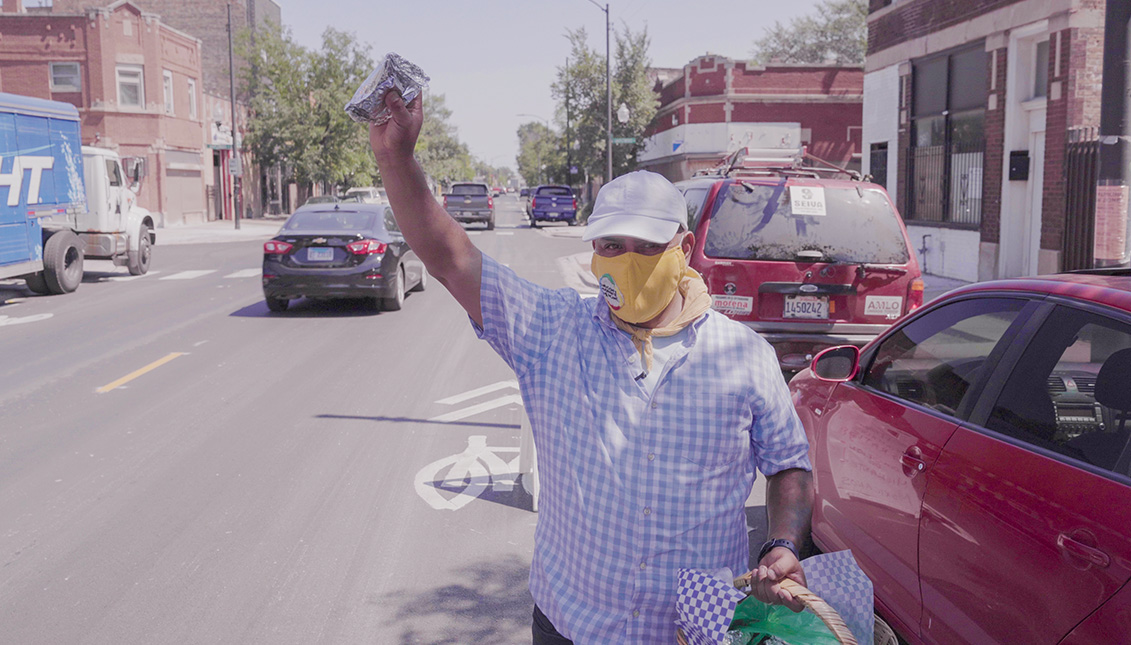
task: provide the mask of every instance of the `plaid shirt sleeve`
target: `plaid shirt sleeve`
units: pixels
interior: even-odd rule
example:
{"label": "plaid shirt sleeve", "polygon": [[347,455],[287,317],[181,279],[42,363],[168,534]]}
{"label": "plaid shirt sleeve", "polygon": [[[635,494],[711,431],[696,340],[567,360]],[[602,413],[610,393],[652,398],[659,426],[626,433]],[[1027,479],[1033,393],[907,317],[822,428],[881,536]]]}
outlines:
{"label": "plaid shirt sleeve", "polygon": [[483,320],[482,328],[471,321],[478,337],[486,341],[520,377],[547,352],[552,342],[559,337],[562,327],[574,319],[570,311],[580,305],[580,295],[569,289],[552,290],[519,277],[514,271],[484,254],[482,265],[481,305]]}
{"label": "plaid shirt sleeve", "polygon": [[757,468],[768,477],[784,470],[796,468],[812,471],[808,453],[809,445],[802,425],[793,405],[787,385],[780,371],[775,351],[768,343],[759,338],[758,360],[754,361],[755,383],[759,384],[754,406],[754,420],[751,430],[751,435]]}

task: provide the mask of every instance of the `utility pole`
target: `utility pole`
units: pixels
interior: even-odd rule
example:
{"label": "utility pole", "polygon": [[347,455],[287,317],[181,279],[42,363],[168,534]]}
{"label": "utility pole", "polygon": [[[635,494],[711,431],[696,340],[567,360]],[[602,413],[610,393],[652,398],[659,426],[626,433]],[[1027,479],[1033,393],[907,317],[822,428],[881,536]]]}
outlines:
{"label": "utility pole", "polygon": [[570,133],[570,122],[571,116],[570,109],[571,85],[569,75],[569,60],[567,57],[566,64],[566,81],[565,85],[566,119],[566,126],[565,130],[566,136],[567,162],[567,183],[572,189],[573,185],[572,146],[572,139]]}
{"label": "utility pole", "polygon": [[1131,231],[1129,225],[1129,182],[1131,175],[1131,104],[1126,95],[1131,88],[1131,60],[1127,51],[1131,41],[1128,33],[1131,28],[1131,4],[1109,0],[1106,5],[1101,103],[1099,177],[1095,213],[1094,265],[1098,267],[1127,265]]}
{"label": "utility pole", "polygon": [[605,184],[612,180],[612,110],[610,60],[611,62],[610,49],[610,32],[611,34],[609,7],[607,3],[603,7],[594,0],[588,0],[606,14],[606,92],[607,96],[606,115],[606,156],[607,157]]}
{"label": "utility pole", "polygon": [[227,6],[227,17],[229,42],[230,94],[232,121],[231,129],[232,139],[232,155],[230,161],[230,170],[233,189],[234,219],[234,229],[240,229],[242,174],[242,168],[239,153],[238,135],[234,70],[233,35],[231,16],[231,6],[230,2]]}

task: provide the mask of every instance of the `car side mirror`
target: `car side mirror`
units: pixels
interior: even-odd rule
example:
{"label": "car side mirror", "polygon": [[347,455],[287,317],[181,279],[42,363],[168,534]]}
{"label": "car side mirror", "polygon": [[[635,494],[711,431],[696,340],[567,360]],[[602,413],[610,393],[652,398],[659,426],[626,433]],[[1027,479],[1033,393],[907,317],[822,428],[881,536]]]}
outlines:
{"label": "car side mirror", "polygon": [[845,345],[826,349],[817,354],[812,363],[812,371],[819,380],[830,382],[844,382],[854,378],[859,368],[860,351],[858,347],[850,345]]}

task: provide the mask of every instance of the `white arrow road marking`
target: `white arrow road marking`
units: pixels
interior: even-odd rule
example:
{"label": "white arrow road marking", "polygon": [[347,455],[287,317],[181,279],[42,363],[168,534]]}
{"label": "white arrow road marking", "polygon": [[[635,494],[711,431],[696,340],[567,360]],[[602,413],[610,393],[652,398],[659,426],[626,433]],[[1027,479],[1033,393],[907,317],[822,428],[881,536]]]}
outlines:
{"label": "white arrow road marking", "polygon": [[440,422],[456,421],[494,409],[512,404],[523,405],[522,399],[520,395],[515,394],[513,395],[508,395],[494,399],[429,419],[429,421]]}
{"label": "white arrow road marking", "polygon": [[224,278],[247,278],[260,276],[262,272],[262,268],[254,268],[250,269],[244,269],[224,276]]}
{"label": "white arrow road marking", "polygon": [[22,317],[11,317],[4,315],[0,315],[0,326],[4,326],[21,324],[42,321],[53,317],[52,312]]}
{"label": "white arrow road marking", "polygon": [[159,280],[188,280],[197,278],[215,272],[215,270],[192,270],[188,271],[184,271],[161,278]]}
{"label": "white arrow road marking", "polygon": [[475,398],[482,395],[502,389],[509,388],[518,389],[518,385],[516,380],[508,380],[499,382],[436,401],[436,403],[447,405],[451,405]]}
{"label": "white arrow road marking", "polygon": [[106,279],[109,281],[122,282],[127,281],[131,281],[140,279],[155,275],[161,273],[160,271],[150,271],[145,274],[134,276],[131,275],[127,276],[115,276]]}
{"label": "white arrow road marking", "polygon": [[[458,510],[480,496],[492,483],[495,491],[513,491],[519,457],[507,462],[498,456],[497,452],[518,453],[518,448],[491,448],[486,445],[486,437],[482,435],[468,436],[468,446],[463,452],[440,459],[425,466],[415,476],[415,488],[419,496],[436,510]],[[459,492],[450,499],[441,494],[435,485],[438,480],[442,488]],[[439,473],[448,467],[446,475],[441,478]]]}

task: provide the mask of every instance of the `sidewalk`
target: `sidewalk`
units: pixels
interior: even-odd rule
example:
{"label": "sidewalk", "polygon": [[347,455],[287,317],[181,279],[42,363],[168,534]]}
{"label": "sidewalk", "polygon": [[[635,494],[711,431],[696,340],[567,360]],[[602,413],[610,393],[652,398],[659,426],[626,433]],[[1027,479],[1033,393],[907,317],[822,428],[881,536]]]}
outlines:
{"label": "sidewalk", "polygon": [[942,295],[949,291],[971,283],[960,280],[928,274],[922,274],[922,278],[925,284],[924,297],[924,304],[928,303],[937,297]]}
{"label": "sidewalk", "polygon": [[196,224],[178,225],[155,229],[157,246],[205,243],[234,242],[272,238],[289,216],[283,215],[240,220],[240,229],[235,229],[235,223],[231,220],[219,220]]}

